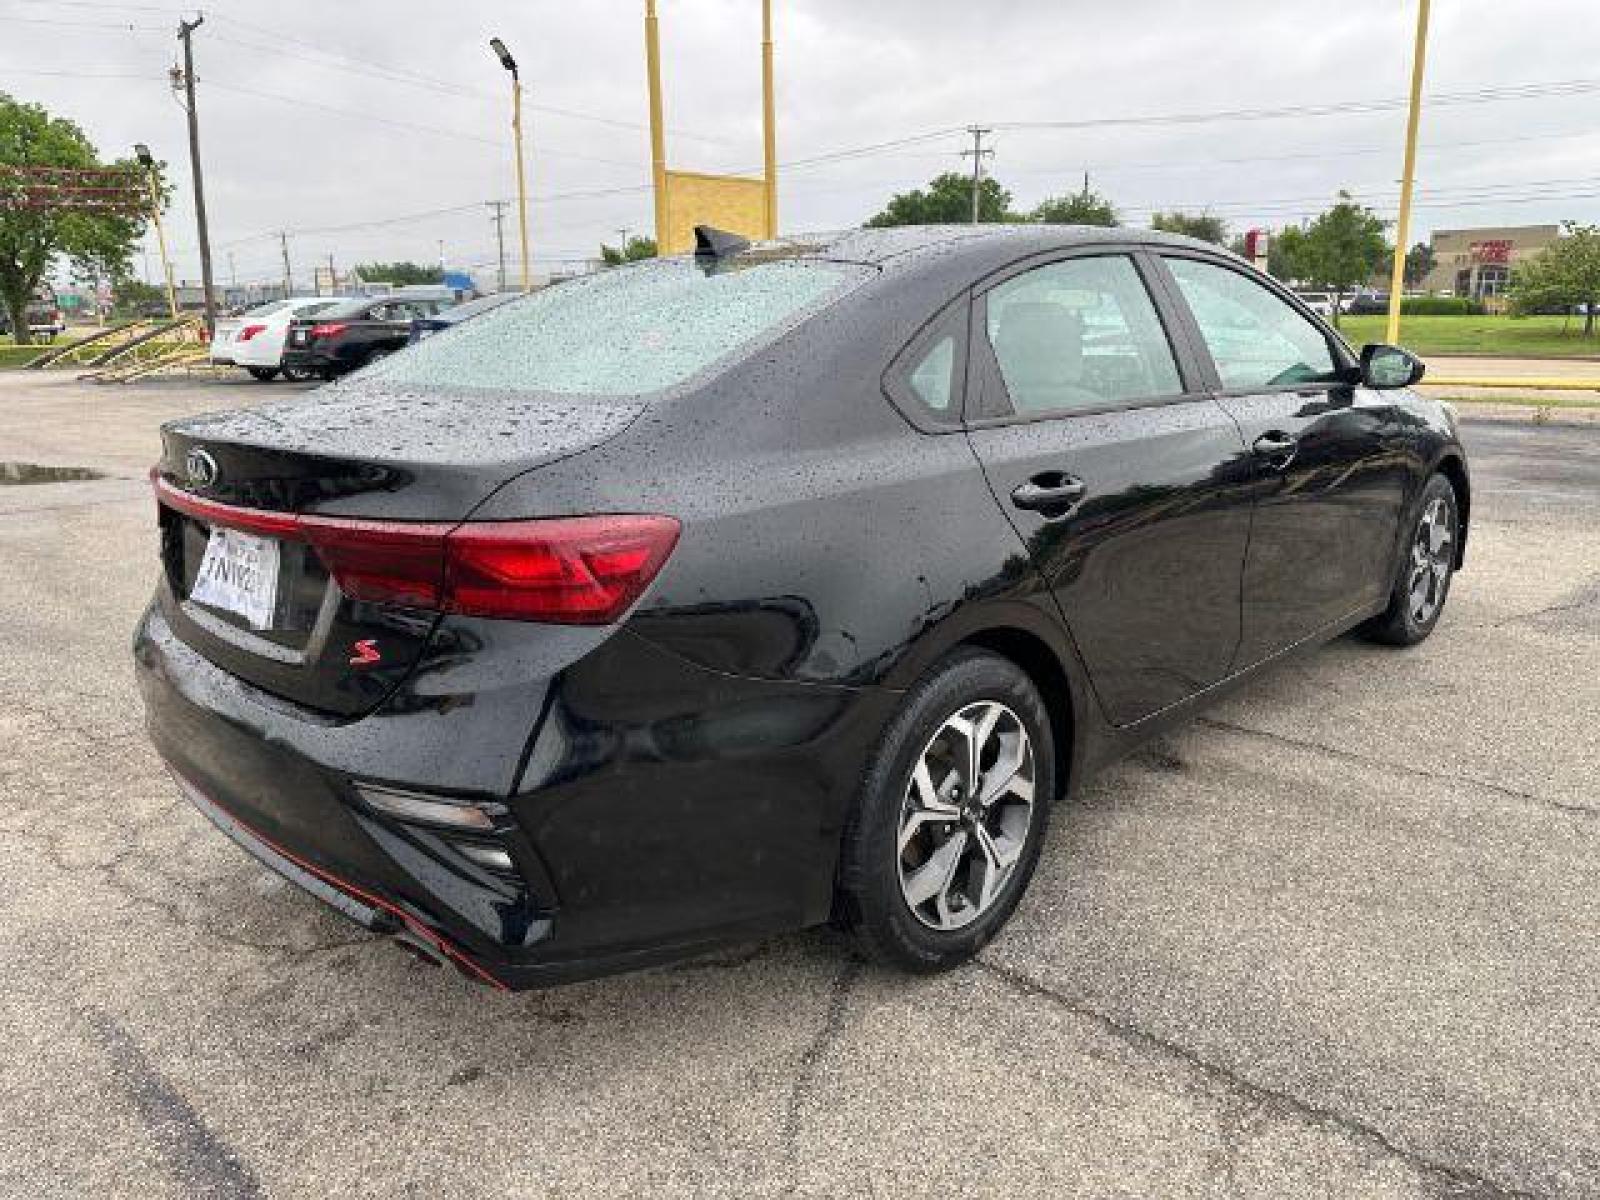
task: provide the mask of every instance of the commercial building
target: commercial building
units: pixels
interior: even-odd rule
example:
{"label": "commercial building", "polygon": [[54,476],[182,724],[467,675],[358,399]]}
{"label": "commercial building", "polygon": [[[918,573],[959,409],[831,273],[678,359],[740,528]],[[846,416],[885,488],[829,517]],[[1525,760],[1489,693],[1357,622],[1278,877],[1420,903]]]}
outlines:
{"label": "commercial building", "polygon": [[1546,247],[1561,235],[1558,225],[1436,230],[1430,238],[1436,264],[1422,282],[1422,289],[1432,293],[1448,293],[1494,302],[1509,286],[1513,266]]}

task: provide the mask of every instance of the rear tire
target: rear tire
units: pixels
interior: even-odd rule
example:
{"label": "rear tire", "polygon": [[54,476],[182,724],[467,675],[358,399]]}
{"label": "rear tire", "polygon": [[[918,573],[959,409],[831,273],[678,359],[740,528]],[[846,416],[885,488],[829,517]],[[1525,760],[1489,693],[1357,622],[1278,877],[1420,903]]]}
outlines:
{"label": "rear tire", "polygon": [[271,382],[279,373],[279,368],[250,366],[245,368],[253,378],[261,382]]}
{"label": "rear tire", "polygon": [[1358,630],[1363,637],[1382,644],[1405,646],[1418,644],[1430,635],[1441,616],[1453,576],[1459,542],[1459,507],[1454,487],[1443,474],[1434,474],[1423,488],[1406,541],[1387,609]]}
{"label": "rear tire", "polygon": [[842,843],[838,919],[871,958],[917,973],[945,971],[968,961],[1010,918],[1035,869],[1056,787],[1052,725],[1040,694],[1026,674],[1009,660],[970,648],[959,651],[930,670],[907,694],[900,710],[889,723],[869,765]]}

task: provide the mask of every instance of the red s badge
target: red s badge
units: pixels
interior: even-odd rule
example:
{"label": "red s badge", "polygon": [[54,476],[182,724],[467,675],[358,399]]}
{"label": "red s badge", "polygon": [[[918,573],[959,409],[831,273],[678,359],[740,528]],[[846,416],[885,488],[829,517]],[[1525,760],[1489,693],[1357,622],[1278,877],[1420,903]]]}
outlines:
{"label": "red s badge", "polygon": [[351,666],[362,666],[374,664],[381,661],[381,655],[376,646],[375,639],[364,639],[355,642],[351,648],[356,652],[348,661]]}

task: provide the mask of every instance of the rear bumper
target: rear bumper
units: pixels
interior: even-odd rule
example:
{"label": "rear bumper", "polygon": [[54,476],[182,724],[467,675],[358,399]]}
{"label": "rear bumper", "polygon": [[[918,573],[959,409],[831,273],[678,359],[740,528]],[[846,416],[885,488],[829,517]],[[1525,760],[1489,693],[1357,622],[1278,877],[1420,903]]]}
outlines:
{"label": "rear bumper", "polygon": [[[135,660],[149,735],[193,803],[246,851],[359,924],[403,941],[483,982],[509,988],[540,986],[667,962],[735,941],[816,923],[829,916],[839,834],[864,761],[895,699],[893,693],[745,680],[698,668],[636,636],[620,632],[575,664],[490,688],[479,674],[471,696],[440,696],[440,671],[423,668],[370,716],[338,721],[277,699],[222,671],[179,640],[154,606],[136,632]],[[495,839],[511,852],[518,870],[509,878],[464,863],[448,836],[396,822],[366,805],[355,785],[374,782],[479,803],[495,815]]]}

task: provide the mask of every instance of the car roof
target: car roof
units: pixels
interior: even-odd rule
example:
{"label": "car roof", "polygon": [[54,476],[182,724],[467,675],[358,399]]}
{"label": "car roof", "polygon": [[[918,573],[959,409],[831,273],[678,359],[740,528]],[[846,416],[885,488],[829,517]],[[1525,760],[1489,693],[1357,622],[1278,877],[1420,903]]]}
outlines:
{"label": "car roof", "polygon": [[1223,246],[1180,235],[1138,228],[1015,223],[1001,224],[906,226],[800,234],[755,243],[728,257],[734,266],[777,260],[812,260],[854,262],[874,266],[886,273],[921,272],[937,265],[952,266],[956,264],[978,276],[1035,254],[1082,246],[1107,245],[1145,245],[1200,250],[1237,258]]}

